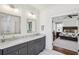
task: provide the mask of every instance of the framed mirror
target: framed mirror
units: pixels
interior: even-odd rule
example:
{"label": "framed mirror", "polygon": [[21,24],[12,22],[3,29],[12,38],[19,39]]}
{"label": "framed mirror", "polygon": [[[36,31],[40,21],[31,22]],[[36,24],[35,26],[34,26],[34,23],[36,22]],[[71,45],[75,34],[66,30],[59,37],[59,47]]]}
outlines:
{"label": "framed mirror", "polygon": [[0,35],[6,34],[4,35],[11,34],[20,34],[21,30],[20,29],[21,22],[20,19],[21,21],[20,16],[17,16],[4,13],[0,13]]}
{"label": "framed mirror", "polygon": [[27,33],[32,33],[36,32],[36,20],[32,19],[27,19]]}

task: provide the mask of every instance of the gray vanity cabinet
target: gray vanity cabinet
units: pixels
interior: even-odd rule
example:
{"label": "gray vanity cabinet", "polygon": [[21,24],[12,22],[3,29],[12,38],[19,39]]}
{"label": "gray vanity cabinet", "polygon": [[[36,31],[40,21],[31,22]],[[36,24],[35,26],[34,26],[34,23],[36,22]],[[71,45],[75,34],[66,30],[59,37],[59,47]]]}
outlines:
{"label": "gray vanity cabinet", "polygon": [[46,48],[45,47],[46,40],[45,42],[45,37],[39,38],[40,40],[39,46],[39,50],[41,51]]}
{"label": "gray vanity cabinet", "polygon": [[38,38],[34,40],[27,42],[19,44],[6,48],[5,48],[1,50],[0,48],[0,55],[36,55],[40,53],[40,52],[44,50],[45,46],[45,37],[40,37],[42,38]]}
{"label": "gray vanity cabinet", "polygon": [[32,41],[28,42],[28,55],[36,55],[37,54],[36,49],[37,46],[35,41]]}
{"label": "gray vanity cabinet", "polygon": [[6,54],[3,55],[18,55],[18,50],[16,50],[11,52],[10,52]]}
{"label": "gray vanity cabinet", "polygon": [[0,56],[2,54],[2,50],[0,50]]}
{"label": "gray vanity cabinet", "polygon": [[20,48],[18,53],[20,54],[18,55],[27,55],[27,47],[25,46],[21,48]]}
{"label": "gray vanity cabinet", "polygon": [[41,37],[43,38],[37,38],[39,39],[28,42],[28,55],[36,55],[40,53],[45,47],[45,37]]}
{"label": "gray vanity cabinet", "polygon": [[10,47],[6,48],[2,50],[4,52],[1,54],[6,55],[27,55],[27,42],[25,43],[20,44]]}

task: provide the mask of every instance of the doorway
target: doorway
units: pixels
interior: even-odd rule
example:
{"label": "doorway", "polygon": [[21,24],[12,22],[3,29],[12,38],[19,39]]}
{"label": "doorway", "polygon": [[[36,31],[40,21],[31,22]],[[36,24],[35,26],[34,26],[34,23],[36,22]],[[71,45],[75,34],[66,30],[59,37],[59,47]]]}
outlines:
{"label": "doorway", "polygon": [[52,31],[53,37],[53,50],[55,50],[64,54],[69,55],[77,55],[78,53],[78,33],[79,31],[78,26],[79,28],[78,23],[78,18],[79,20],[78,16],[79,18],[79,14],[72,14],[68,15],[64,15],[56,17],[53,17],[53,23],[52,21],[53,25],[53,33]]}

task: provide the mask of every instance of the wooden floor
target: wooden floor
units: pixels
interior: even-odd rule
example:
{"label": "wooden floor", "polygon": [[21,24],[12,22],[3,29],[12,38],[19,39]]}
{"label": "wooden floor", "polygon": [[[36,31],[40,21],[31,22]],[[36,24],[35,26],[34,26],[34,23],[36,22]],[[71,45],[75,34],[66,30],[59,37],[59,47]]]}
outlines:
{"label": "wooden floor", "polygon": [[59,52],[63,53],[67,55],[78,55],[78,52],[76,52],[66,49],[55,46],[53,46],[53,50],[55,50]]}

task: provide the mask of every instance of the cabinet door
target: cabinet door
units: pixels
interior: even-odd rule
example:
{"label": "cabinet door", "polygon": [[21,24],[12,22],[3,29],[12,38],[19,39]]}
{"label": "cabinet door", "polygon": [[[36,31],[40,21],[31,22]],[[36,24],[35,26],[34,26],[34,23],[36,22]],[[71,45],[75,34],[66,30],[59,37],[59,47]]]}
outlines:
{"label": "cabinet door", "polygon": [[0,55],[2,55],[2,50],[0,50]]}
{"label": "cabinet door", "polygon": [[21,45],[16,45],[14,46],[13,46],[3,49],[3,54],[6,55],[8,53],[15,51],[19,49]]}
{"label": "cabinet door", "polygon": [[33,41],[29,41],[31,42],[28,42],[28,55],[35,55],[36,54],[36,50],[34,49],[36,49],[35,44],[37,44]]}
{"label": "cabinet door", "polygon": [[27,55],[27,46],[20,48],[19,51],[19,55]]}
{"label": "cabinet door", "polygon": [[[9,53],[10,54],[11,53],[12,54],[16,54],[14,55],[18,54],[19,50],[21,49],[22,52],[22,49],[25,51],[24,49],[26,49],[22,47],[26,47],[25,46],[27,47],[27,42],[24,43],[13,46],[3,49],[3,54],[5,55]],[[14,51],[14,52],[13,53],[13,51]],[[18,52],[15,52],[16,51]]]}
{"label": "cabinet door", "polygon": [[43,51],[41,50],[45,49],[45,37],[41,38],[40,39],[40,50]]}
{"label": "cabinet door", "polygon": [[39,38],[37,43],[35,47],[36,47],[37,54],[38,54],[42,51],[44,50],[45,46],[45,37],[41,37],[43,38]]}
{"label": "cabinet door", "polygon": [[45,37],[43,38],[39,38],[35,40],[28,42],[28,54],[31,55],[36,55],[40,53],[45,47]]}

